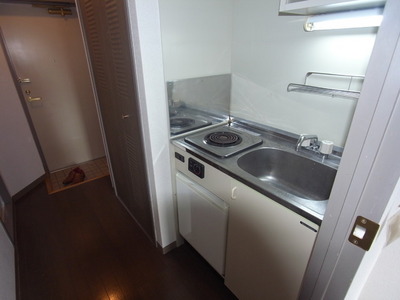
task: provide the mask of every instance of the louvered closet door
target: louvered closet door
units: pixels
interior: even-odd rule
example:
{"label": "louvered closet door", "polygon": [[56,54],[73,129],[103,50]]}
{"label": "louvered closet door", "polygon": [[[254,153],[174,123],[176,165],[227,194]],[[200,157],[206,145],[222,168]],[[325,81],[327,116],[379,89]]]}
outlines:
{"label": "louvered closet door", "polygon": [[145,166],[144,150],[140,124],[140,115],[138,107],[138,95],[128,29],[126,13],[126,3],[122,0],[80,0],[79,3],[82,13],[84,29],[87,41],[103,120],[116,188],[118,196],[152,241],[155,241],[152,212]]}
{"label": "louvered closet door", "polygon": [[83,0],[78,2],[82,14],[83,24],[87,45],[88,45],[93,74],[104,128],[106,136],[108,149],[110,154],[111,166],[117,187],[118,192],[120,199],[126,199],[130,197],[130,194],[124,179],[127,175],[123,173],[123,158],[118,154],[123,147],[118,135],[121,130],[120,125],[117,102],[114,97],[115,93],[114,81],[112,71],[112,62],[109,48],[108,47],[107,27],[104,21],[105,17],[104,1]]}
{"label": "louvered closet door", "polygon": [[116,96],[118,100],[119,111],[122,128],[120,138],[125,147],[127,163],[123,165],[125,172],[129,173],[129,187],[133,188],[132,196],[125,202],[138,222],[149,235],[154,239],[154,231],[151,204],[149,197],[149,192],[148,183],[145,166],[145,159],[140,119],[140,113],[138,105],[138,96],[136,78],[134,71],[134,64],[132,56],[130,36],[128,29],[126,1],[116,0],[105,0],[106,10],[106,18],[108,27],[109,43],[113,64],[113,71],[116,89]]}

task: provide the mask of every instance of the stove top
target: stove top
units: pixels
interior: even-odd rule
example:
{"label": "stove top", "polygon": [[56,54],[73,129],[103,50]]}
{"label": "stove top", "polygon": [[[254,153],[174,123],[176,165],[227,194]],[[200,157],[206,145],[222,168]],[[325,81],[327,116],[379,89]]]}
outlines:
{"label": "stove top", "polygon": [[211,122],[197,118],[191,117],[173,117],[171,118],[170,119],[170,133],[174,135],[184,133],[189,131],[207,126],[211,124]]}
{"label": "stove top", "polygon": [[260,137],[252,135],[230,127],[231,126],[222,126],[189,136],[184,139],[187,143],[208,153],[221,158],[226,158],[235,155],[248,149],[259,145],[263,142]]}

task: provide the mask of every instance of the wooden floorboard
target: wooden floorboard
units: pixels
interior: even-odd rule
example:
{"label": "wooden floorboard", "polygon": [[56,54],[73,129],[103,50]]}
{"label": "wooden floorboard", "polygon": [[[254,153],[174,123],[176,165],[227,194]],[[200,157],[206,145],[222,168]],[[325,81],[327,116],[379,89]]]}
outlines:
{"label": "wooden floorboard", "polygon": [[86,300],[97,299],[101,300],[168,299],[236,299],[224,285],[222,279],[191,247],[186,244],[164,255],[148,239],[114,196],[108,176],[49,196],[43,183],[17,202],[15,206],[16,230],[16,245],[18,300],[53,300],[63,299]]}

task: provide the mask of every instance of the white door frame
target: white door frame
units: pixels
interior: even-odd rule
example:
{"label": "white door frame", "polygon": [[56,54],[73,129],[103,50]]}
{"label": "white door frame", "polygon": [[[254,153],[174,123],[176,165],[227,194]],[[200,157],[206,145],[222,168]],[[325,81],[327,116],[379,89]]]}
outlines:
{"label": "white door frame", "polygon": [[400,59],[400,20],[397,14],[400,9],[400,2],[396,0],[388,0],[385,9],[383,22],[377,36],[375,45],[366,74],[363,89],[356,109],[346,145],[328,205],[304,279],[300,299],[344,299],[354,276],[366,252],[347,241],[356,217],[361,215],[376,222],[380,221],[399,177],[400,169],[399,163],[392,159],[398,156],[398,148],[400,144],[400,115],[399,99],[400,83],[399,79]]}

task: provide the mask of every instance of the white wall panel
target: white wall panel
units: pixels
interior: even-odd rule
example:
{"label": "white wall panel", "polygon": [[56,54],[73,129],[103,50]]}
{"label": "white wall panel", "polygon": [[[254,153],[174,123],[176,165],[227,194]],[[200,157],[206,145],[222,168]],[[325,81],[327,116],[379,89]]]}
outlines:
{"label": "white wall panel", "polygon": [[169,143],[168,111],[164,81],[159,14],[158,0],[139,0],[133,5],[129,4],[129,12],[131,17],[132,35],[138,79],[140,107],[143,116],[142,121],[147,156],[147,161],[152,198],[157,241],[162,247],[166,247],[176,240],[175,214],[173,200]]}
{"label": "white wall panel", "polygon": [[[233,76],[231,106],[231,111],[233,115],[268,125],[298,134],[302,133],[317,134],[320,139],[332,140],[336,145],[343,146],[345,142],[357,101],[309,94],[290,93],[286,91],[288,83],[303,83],[305,74],[309,71],[361,75],[365,74],[371,52],[375,41],[376,29],[332,30],[334,31],[305,32],[302,27],[306,17],[300,16],[278,16],[279,1],[249,0],[234,0],[232,58],[232,72]],[[336,87],[337,82],[333,80],[330,84]]]}
{"label": "white wall panel", "polygon": [[232,9],[232,0],[205,0],[199,1],[189,0],[159,0],[160,9],[164,64],[166,81],[173,80],[223,74],[230,73],[231,67]]}

